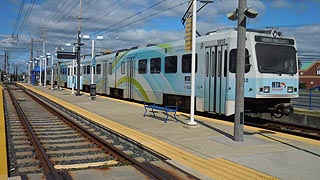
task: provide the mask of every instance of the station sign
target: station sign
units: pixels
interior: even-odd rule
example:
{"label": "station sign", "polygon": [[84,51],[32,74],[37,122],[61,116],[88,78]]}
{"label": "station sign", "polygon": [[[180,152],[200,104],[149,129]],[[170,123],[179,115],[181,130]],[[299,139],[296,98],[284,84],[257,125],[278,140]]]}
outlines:
{"label": "station sign", "polygon": [[57,54],[57,58],[60,59],[76,59],[76,52],[66,52],[58,51]]}
{"label": "station sign", "polygon": [[185,29],[185,51],[191,51],[192,49],[192,17],[188,17],[190,18],[186,18]]}

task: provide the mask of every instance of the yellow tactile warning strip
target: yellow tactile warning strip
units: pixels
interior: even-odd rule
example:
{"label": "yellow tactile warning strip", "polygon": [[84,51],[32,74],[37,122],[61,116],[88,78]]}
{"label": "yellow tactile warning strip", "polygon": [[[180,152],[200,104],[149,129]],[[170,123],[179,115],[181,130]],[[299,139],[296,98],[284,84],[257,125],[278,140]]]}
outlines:
{"label": "yellow tactile warning strip", "polygon": [[[25,86],[29,89],[49,98],[57,103],[74,111],[100,124],[124,135],[164,155],[169,158],[193,169],[205,175],[214,179],[228,179],[232,180],[237,179],[278,179],[274,177],[258,171],[253,169],[248,168],[233,162],[227,160],[221,159],[214,159],[210,160],[199,157],[193,154],[176,147],[172,145],[160,140],[124,126],[88,111],[50,95],[40,91],[30,86]],[[241,171],[235,170],[237,169],[241,169]]]}
{"label": "yellow tactile warning strip", "polygon": [[2,87],[0,84],[0,179],[8,179],[7,161],[6,143],[5,123],[4,109],[3,94],[3,92]]}

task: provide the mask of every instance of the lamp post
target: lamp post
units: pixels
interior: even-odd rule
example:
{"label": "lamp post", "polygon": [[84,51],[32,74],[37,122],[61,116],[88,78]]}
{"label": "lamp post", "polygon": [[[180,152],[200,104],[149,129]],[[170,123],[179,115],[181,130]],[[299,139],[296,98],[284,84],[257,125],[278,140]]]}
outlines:
{"label": "lamp post", "polygon": [[51,89],[54,89],[53,81],[54,71],[54,66],[53,61],[54,57],[52,56],[54,56],[52,53],[51,60]]}
{"label": "lamp post", "polygon": [[[94,84],[94,67],[96,66],[95,57],[95,38],[93,38],[92,41],[92,59],[91,63],[92,61],[91,66],[92,64],[91,69],[91,84]],[[103,36],[96,36],[96,39],[99,40],[103,40]]]}
{"label": "lamp post", "polygon": [[[91,69],[90,74],[91,78],[90,89],[90,95],[92,100],[96,99],[95,98],[96,92],[95,94],[96,88],[96,84],[95,86],[94,79],[95,69],[94,67],[96,66],[95,51],[95,39],[98,40],[102,40],[103,38],[103,36],[98,36],[94,37],[91,37],[92,41],[92,45],[91,52],[92,56],[90,57],[92,57],[91,62]],[[88,35],[83,35],[83,39],[90,39],[90,36]]]}
{"label": "lamp post", "polygon": [[28,76],[28,84],[31,84],[31,74],[32,64],[32,60],[30,60],[28,64],[29,64],[28,69],[29,67],[29,70],[28,73],[29,71]]}
{"label": "lamp post", "polygon": [[[71,89],[72,89],[71,93],[72,95],[76,94],[74,92],[75,74],[74,70],[75,64],[75,59],[72,59],[72,68],[70,73],[71,75],[72,80],[71,81]],[[72,52],[75,53],[75,46],[72,47]],[[71,45],[71,43],[66,43],[66,46],[70,47]]]}
{"label": "lamp post", "polygon": [[47,53],[46,55],[44,64],[45,68],[45,72],[44,76],[45,74],[44,81],[44,87],[46,87],[47,78],[46,80],[47,76],[47,66],[48,58],[50,58],[51,54],[52,53]]}
{"label": "lamp post", "polygon": [[[197,34],[196,28],[197,10],[197,0],[191,0],[190,3],[192,3],[192,37],[191,48],[192,52],[191,63],[191,88],[190,107],[190,120],[188,123],[188,125],[194,126],[198,123],[194,121],[194,117],[195,101],[195,75],[196,57],[196,32]],[[203,1],[205,0],[199,2],[204,3],[206,4],[211,3],[214,1]],[[187,9],[190,10],[190,9],[191,8]]]}
{"label": "lamp post", "polygon": [[246,33],[246,17],[254,18],[259,14],[251,8],[246,8],[247,4],[247,0],[239,0],[238,5],[238,9],[234,12],[227,14],[228,19],[233,20],[238,20],[237,29],[237,55],[236,78],[236,99],[235,104],[234,127],[234,141],[243,141],[244,132],[243,128],[244,124],[244,81],[245,75],[244,77],[245,71],[245,55]]}
{"label": "lamp post", "polygon": [[[74,73],[75,75],[74,71],[75,63],[75,59],[72,59],[72,71],[71,69],[72,77],[72,86],[71,84],[72,88],[71,94],[74,95],[75,94],[74,91],[75,76]],[[73,49],[73,52],[75,52],[75,47],[71,48]]]}
{"label": "lamp post", "polygon": [[42,61],[44,57],[42,56],[40,56],[39,61],[40,67],[39,74],[40,72],[40,77],[39,86],[42,86]]}

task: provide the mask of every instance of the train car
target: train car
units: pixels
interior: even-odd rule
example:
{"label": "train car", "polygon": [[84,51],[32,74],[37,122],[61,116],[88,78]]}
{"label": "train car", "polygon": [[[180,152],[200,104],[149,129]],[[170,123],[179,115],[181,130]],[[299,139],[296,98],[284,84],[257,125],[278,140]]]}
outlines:
{"label": "train car", "polygon": [[[177,42],[131,48],[96,57],[96,66],[94,74],[94,82],[97,88],[97,93],[105,94],[117,97],[141,101],[151,102],[163,105],[177,105],[183,111],[189,111],[190,106],[191,82],[191,51],[185,51],[184,40]],[[244,94],[245,112],[270,112],[278,117],[287,114],[292,110],[291,99],[298,97],[298,65],[296,42],[294,38],[281,36],[275,30],[247,30],[246,36]],[[204,36],[197,37],[196,42],[195,104],[196,111],[230,115],[234,114],[235,98],[237,43],[237,29],[228,29],[208,33]],[[83,61],[83,67],[87,67],[82,82],[82,90],[90,86],[90,61]]]}

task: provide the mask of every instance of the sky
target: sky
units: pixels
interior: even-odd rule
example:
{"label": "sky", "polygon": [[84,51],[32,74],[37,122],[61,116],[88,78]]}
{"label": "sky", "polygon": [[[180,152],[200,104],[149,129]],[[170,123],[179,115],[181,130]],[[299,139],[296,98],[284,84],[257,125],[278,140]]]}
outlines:
{"label": "sky", "polygon": [[[96,50],[100,51],[121,49],[144,44],[154,44],[177,41],[184,38],[184,27],[180,21],[188,6],[188,0],[82,0],[81,21],[81,35],[89,35],[93,38],[99,35],[103,36],[104,40],[96,40]],[[4,50],[9,50],[9,63],[19,64],[23,67],[28,68],[25,64],[30,59],[30,46],[31,38],[34,38],[34,56],[42,56],[43,40],[45,38],[45,52],[54,53],[57,46],[61,46],[67,51],[72,51],[72,47],[65,47],[65,43],[75,43],[77,39],[77,33],[79,25],[80,0],[1,0],[0,7],[0,68],[3,68]],[[284,34],[296,38],[298,51],[300,55],[304,53],[309,56],[320,59],[320,20],[319,16],[320,0],[247,0],[248,6],[260,13],[256,18],[247,20],[247,28],[261,29],[276,28]],[[203,35],[207,32],[225,28],[236,27],[237,22],[228,20],[225,13],[234,11],[238,6],[238,0],[214,0],[214,2],[207,5],[197,14],[197,30]],[[82,52],[91,53],[91,41],[82,39]],[[201,7],[202,3],[198,1],[197,8]]]}

